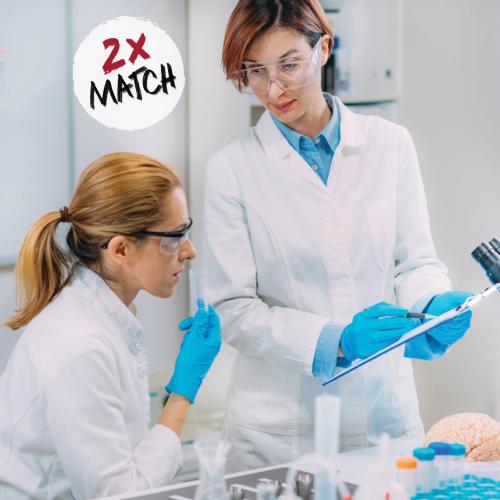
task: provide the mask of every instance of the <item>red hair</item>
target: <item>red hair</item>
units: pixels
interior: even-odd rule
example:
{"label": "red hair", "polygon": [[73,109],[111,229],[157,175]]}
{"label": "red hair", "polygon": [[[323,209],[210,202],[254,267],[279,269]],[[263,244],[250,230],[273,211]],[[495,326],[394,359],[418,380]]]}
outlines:
{"label": "red hair", "polygon": [[330,37],[330,50],[333,38],[333,34],[331,26],[323,8],[318,0],[239,0],[228,21],[224,38],[222,57],[222,65],[227,78],[233,80],[239,90],[242,84],[241,77],[236,73],[242,69],[242,63],[251,44],[262,34],[272,29],[282,28],[295,30],[308,38],[311,48],[315,45],[321,36],[325,34]]}

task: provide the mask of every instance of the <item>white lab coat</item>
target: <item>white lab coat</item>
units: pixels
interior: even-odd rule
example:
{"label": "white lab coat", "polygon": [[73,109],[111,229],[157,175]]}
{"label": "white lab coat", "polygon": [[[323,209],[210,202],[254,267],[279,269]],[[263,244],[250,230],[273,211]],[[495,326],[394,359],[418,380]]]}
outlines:
{"label": "white lab coat", "polygon": [[313,447],[314,397],[324,392],[342,396],[341,446],[345,450],[373,445],[382,431],[394,436],[417,438],[423,434],[410,359],[404,358],[402,347],[323,389],[320,380],[312,377],[312,365],[320,331],[328,321],[346,326],[361,309],[383,300],[410,308],[422,297],[450,289],[446,268],[437,258],[430,232],[425,196],[414,146],[406,129],[382,119],[354,114],[337,99],[341,120],[341,142],[334,157],[327,187],[283,137],[268,112],[239,140],[228,145],[210,160],[206,171],[205,252],[210,298],[221,317],[223,338],[238,350],[231,377],[224,433],[232,446],[228,462],[230,471],[286,462]]}
{"label": "white lab coat", "polygon": [[98,275],[86,268],[80,268],[75,278],[28,326],[21,336],[0,380],[0,500],[37,499],[87,499],[166,485],[172,478],[182,462],[180,442],[174,432],[160,424],[149,429],[149,404],[147,357],[140,343],[142,328],[134,316]]}

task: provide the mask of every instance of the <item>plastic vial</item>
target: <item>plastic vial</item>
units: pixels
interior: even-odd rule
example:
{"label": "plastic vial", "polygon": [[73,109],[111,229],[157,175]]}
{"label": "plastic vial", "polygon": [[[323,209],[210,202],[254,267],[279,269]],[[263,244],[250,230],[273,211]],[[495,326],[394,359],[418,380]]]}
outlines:
{"label": "plastic vial", "polygon": [[440,442],[434,442],[429,444],[429,448],[433,449],[436,454],[435,460],[436,472],[437,483],[436,487],[440,490],[443,490],[447,487],[449,478],[448,464],[449,460],[449,452],[450,446],[448,443]]}
{"label": "plastic vial", "polygon": [[259,479],[256,489],[256,500],[277,500],[278,486],[276,482],[269,479]]}
{"label": "plastic vial", "polygon": [[230,485],[229,490],[229,500],[245,500],[245,492],[241,486],[239,485]]}
{"label": "plastic vial", "polygon": [[436,452],[431,448],[418,448],[413,451],[413,456],[418,460],[418,464],[416,474],[417,479],[416,484],[416,494],[427,494],[432,492],[436,485],[436,475],[434,463]]}
{"label": "plastic vial", "polygon": [[466,447],[462,444],[451,444],[449,450],[449,485],[456,487],[461,485],[462,483],[465,471],[465,463]]}
{"label": "plastic vial", "polygon": [[416,479],[417,459],[413,457],[399,457],[396,461],[397,472],[397,476],[398,482],[402,485],[409,497],[415,495],[416,489]]}

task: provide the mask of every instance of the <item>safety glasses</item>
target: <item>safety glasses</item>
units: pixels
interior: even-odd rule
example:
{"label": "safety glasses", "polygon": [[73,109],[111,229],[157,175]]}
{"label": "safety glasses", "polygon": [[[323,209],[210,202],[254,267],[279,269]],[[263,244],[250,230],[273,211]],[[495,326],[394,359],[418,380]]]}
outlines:
{"label": "safety glasses", "polygon": [[[144,237],[156,237],[160,238],[160,250],[174,256],[178,254],[185,241],[189,238],[190,232],[193,222],[191,218],[189,218],[189,222],[183,227],[175,231],[164,232],[154,231],[147,231],[147,230],[128,233],[127,236]],[[109,240],[99,248],[105,249],[108,248]]]}
{"label": "safety glasses", "polygon": [[310,84],[319,77],[321,47],[323,38],[321,36],[312,50],[310,57],[306,59],[301,55],[292,56],[271,64],[262,65],[259,63],[248,61],[243,61],[244,69],[236,72],[232,75],[232,79],[237,89],[244,93],[250,94],[254,94],[258,96],[267,94],[272,82],[276,83],[282,90],[295,90]]}

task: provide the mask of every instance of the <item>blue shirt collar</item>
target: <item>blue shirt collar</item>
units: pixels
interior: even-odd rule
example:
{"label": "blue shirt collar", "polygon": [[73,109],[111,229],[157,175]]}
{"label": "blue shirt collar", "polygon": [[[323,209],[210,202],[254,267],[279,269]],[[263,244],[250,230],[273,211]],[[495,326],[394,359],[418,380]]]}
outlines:
{"label": "blue shirt collar", "polygon": [[[317,136],[312,139],[313,141],[322,136],[326,141],[332,151],[334,151],[338,145],[337,132],[340,128],[340,114],[336,103],[332,95],[328,93],[323,93],[323,94],[328,105],[332,111],[332,115],[329,121],[321,132]],[[300,145],[301,139],[306,140],[312,140],[309,137],[298,133],[288,127],[283,123],[278,120],[275,116],[271,114],[272,119],[289,143],[296,151],[300,151]]]}

